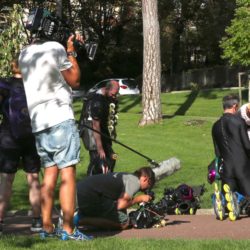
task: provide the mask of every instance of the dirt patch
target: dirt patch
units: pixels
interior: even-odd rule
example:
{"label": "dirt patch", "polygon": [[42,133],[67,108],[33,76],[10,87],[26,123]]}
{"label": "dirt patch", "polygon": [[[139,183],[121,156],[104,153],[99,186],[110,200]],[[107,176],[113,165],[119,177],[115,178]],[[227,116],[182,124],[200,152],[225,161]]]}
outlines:
{"label": "dirt patch", "polygon": [[199,126],[203,125],[206,121],[202,120],[194,119],[193,120],[189,120],[185,122],[184,121],[184,125],[189,126]]}

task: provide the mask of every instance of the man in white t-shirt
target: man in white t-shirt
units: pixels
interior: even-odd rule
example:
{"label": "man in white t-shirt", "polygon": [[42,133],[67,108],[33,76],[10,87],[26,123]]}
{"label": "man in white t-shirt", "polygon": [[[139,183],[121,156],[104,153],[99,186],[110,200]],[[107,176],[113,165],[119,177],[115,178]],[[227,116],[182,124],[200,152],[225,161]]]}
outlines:
{"label": "man in white t-shirt", "polygon": [[36,147],[41,159],[42,166],[44,166],[44,176],[41,191],[43,230],[40,234],[41,238],[44,238],[58,235],[52,222],[52,212],[54,200],[54,194],[59,173],[61,178],[59,197],[61,208],[63,212],[63,228],[60,232],[61,239],[65,240],[70,239],[83,240],[87,237],[73,227],[73,217],[75,206],[75,165],[79,162],[80,148],[80,143],[78,131],[75,122],[72,104],[72,88],[78,87],[80,83],[80,70],[76,58],[76,54],[74,46],[74,39],[82,41],[81,35],[71,35],[67,41],[66,50],[60,43],[53,41],[36,41],[22,50],[19,59],[19,64],[22,72],[28,107],[31,120],[32,130],[36,138]]}
{"label": "man in white t-shirt", "polygon": [[250,140],[250,103],[245,103],[247,104],[242,105],[239,110],[240,111],[238,111],[241,117],[245,120],[247,127],[247,132],[249,140]]}

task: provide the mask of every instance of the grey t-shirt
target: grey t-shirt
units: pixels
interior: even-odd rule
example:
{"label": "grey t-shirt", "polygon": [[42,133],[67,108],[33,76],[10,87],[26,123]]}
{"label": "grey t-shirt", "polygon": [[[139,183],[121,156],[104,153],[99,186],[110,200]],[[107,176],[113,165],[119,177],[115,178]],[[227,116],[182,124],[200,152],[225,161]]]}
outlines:
{"label": "grey t-shirt", "polygon": [[77,195],[79,207],[87,201],[89,202],[94,200],[101,196],[103,196],[110,199],[115,200],[119,199],[122,194],[126,193],[132,198],[140,189],[140,183],[138,177],[132,174],[124,173],[110,173],[105,175],[101,174],[97,175],[89,176],[82,180],[77,183]]}
{"label": "grey t-shirt", "polygon": [[121,175],[123,183],[125,187],[125,189],[124,193],[126,193],[132,198],[135,194],[136,193],[140,190],[140,183],[138,177],[135,176],[130,174],[124,174],[122,175]]}

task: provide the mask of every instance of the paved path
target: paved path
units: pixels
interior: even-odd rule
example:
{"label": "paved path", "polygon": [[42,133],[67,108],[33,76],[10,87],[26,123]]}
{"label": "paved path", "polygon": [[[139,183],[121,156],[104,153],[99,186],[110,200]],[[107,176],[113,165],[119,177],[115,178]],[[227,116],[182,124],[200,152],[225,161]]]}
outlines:
{"label": "paved path", "polygon": [[[178,238],[185,239],[220,239],[224,238],[229,239],[250,239],[250,217],[241,217],[238,221],[232,222],[227,219],[223,221],[219,221],[214,218],[216,217],[209,212],[207,213],[199,213],[196,215],[174,215],[168,216],[167,224],[164,228],[141,229],[133,229],[122,231],[110,231],[102,232],[104,231],[87,232],[85,233],[98,237],[102,237],[115,236],[125,238],[144,238],[167,239],[174,239]],[[15,214],[14,216],[10,216],[5,219],[5,224],[3,234],[30,235],[32,234],[29,229],[31,221],[31,217],[21,214]],[[54,220],[57,219],[55,214]]]}

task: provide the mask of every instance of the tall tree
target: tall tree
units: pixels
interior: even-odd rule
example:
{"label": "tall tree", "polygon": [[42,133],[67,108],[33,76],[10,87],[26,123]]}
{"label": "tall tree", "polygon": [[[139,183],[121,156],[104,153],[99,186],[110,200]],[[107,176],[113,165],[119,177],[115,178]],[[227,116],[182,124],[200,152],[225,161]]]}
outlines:
{"label": "tall tree", "polygon": [[227,36],[223,38],[221,42],[221,46],[223,49],[223,58],[228,59],[231,65],[239,64],[245,66],[250,66],[250,45],[249,47],[250,41],[250,0],[237,0],[237,6],[234,19],[232,21],[230,26],[226,30]]}
{"label": "tall tree", "polygon": [[143,77],[142,100],[143,110],[142,117],[139,123],[140,127],[149,124],[158,123],[162,120],[161,103],[160,97],[161,89],[161,68],[160,45],[160,37],[158,15],[158,0],[142,0],[142,6],[143,28],[143,40],[144,44],[143,51]]}
{"label": "tall tree", "polygon": [[[226,29],[227,37],[224,37],[221,42],[221,46],[223,49],[223,58],[228,59],[231,65],[237,65],[250,66],[250,45],[249,47],[250,41],[250,0],[237,0],[237,6],[234,19],[232,21],[230,26]],[[248,99],[250,102],[250,72],[248,72],[248,80],[249,78],[248,87]]]}

